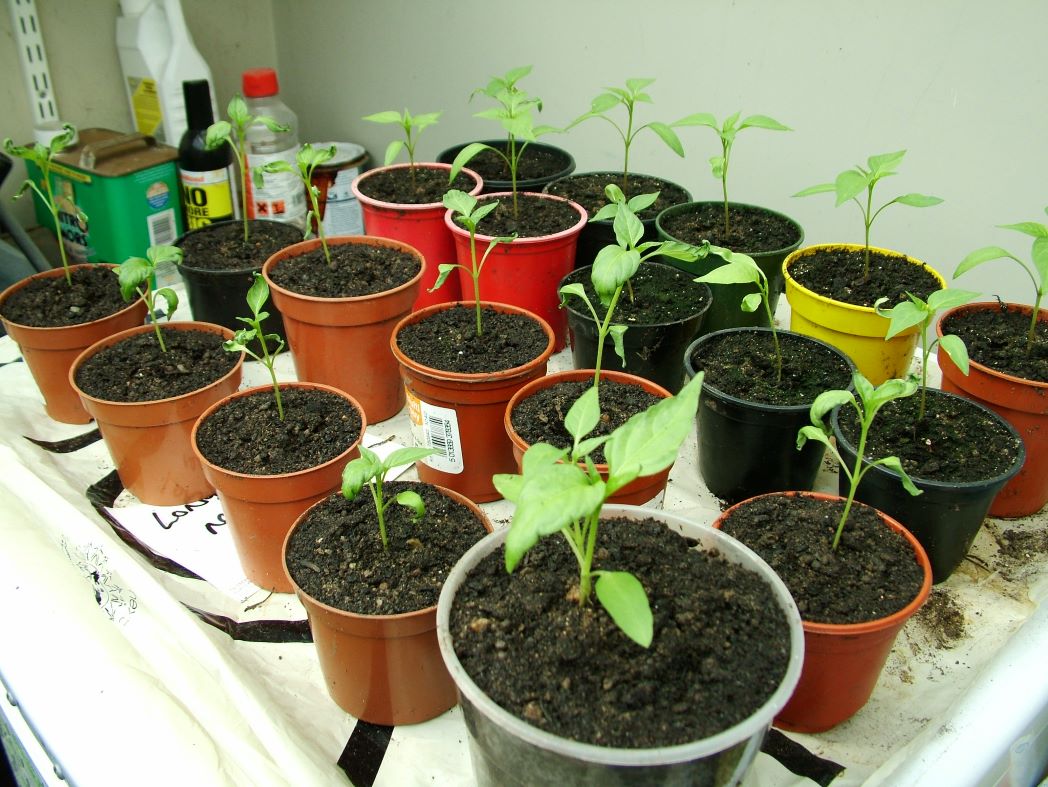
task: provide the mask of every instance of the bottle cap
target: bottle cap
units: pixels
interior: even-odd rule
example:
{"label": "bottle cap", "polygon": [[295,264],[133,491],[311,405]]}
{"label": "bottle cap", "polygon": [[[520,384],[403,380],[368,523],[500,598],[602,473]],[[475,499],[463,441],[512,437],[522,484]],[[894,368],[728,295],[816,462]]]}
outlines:
{"label": "bottle cap", "polygon": [[187,124],[188,130],[196,130],[205,129],[214,122],[209,85],[206,79],[183,81],[183,93],[187,114]]}
{"label": "bottle cap", "polygon": [[275,70],[271,68],[257,68],[244,71],[242,75],[242,88],[246,98],[255,98],[271,96],[278,94],[278,82]]}

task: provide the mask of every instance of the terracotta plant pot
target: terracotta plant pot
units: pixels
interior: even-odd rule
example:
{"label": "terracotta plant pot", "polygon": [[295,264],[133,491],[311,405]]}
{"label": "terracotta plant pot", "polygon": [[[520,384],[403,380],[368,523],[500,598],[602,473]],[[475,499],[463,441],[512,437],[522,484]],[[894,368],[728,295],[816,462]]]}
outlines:
{"label": "terracotta plant pot", "polygon": [[417,256],[421,266],[419,273],[407,282],[393,289],[370,296],[331,298],[303,295],[283,288],[272,281],[271,272],[282,260],[314,250],[320,246],[320,239],[313,238],[286,248],[270,257],[263,266],[263,274],[270,288],[273,301],[283,315],[298,380],[326,384],[344,391],[357,400],[371,423],[385,420],[397,414],[404,406],[405,397],[399,374],[399,366],[389,347],[393,328],[400,319],[410,312],[426,269],[426,263],[416,249],[399,241],[367,236],[343,236],[328,239],[328,245],[363,244],[390,248]]}
{"label": "terracotta plant pot", "polygon": [[[285,557],[284,570],[289,583],[306,610],[319,662],[330,696],[343,710],[361,720],[380,725],[412,724],[432,719],[455,705],[457,701],[455,686],[443,662],[437,641],[436,624],[436,605],[412,612],[392,615],[361,615],[336,608],[315,599],[299,587],[288,572]],[[488,532],[493,530],[487,517],[472,501],[451,490],[440,490],[448,497],[470,509]],[[284,541],[281,554],[286,555],[288,543],[296,527],[309,514],[308,509],[295,522]]]}
{"label": "terracotta plant pot", "polygon": [[[827,298],[799,285],[790,273],[790,268],[801,258],[823,251],[862,251],[863,246],[854,244],[824,244],[802,248],[790,254],[783,264],[786,297],[791,307],[791,330],[817,338],[839,348],[852,359],[858,369],[875,386],[888,379],[905,377],[910,367],[918,338],[917,327],[906,330],[889,340],[884,339],[890,320],[877,314],[874,308],[854,305]],[[870,246],[871,252],[906,259],[914,265],[923,266],[923,262],[900,253]],[[946,288],[946,282],[939,273],[926,266],[926,270],[938,280],[942,288]]]}
{"label": "terracotta plant pot", "polygon": [[[559,308],[560,300],[557,290],[560,281],[574,267],[577,239],[587,220],[587,214],[580,205],[545,194],[530,194],[529,196],[565,202],[578,212],[579,220],[570,229],[545,237],[521,238],[496,246],[487,259],[480,281],[480,298],[484,301],[514,305],[533,313],[552,327],[555,337],[554,352],[560,351],[566,345],[567,321],[565,311]],[[471,265],[469,232],[455,223],[449,209],[443,219],[455,238],[457,262],[469,269]],[[472,279],[464,269],[458,269],[462,292],[473,292]],[[476,234],[478,253],[487,247],[492,236]],[[510,193],[497,193],[490,196],[502,199],[513,199]]]}
{"label": "terracotta plant pot", "polygon": [[[93,418],[84,407],[78,394],[69,381],[69,370],[74,360],[88,347],[108,336],[142,324],[147,313],[144,301],[137,299],[118,312],[94,321],[77,325],[46,328],[27,326],[1,319],[5,330],[17,345],[44,399],[44,405],[48,416],[57,421],[70,424],[86,424]],[[63,277],[64,273],[61,268],[35,274],[8,287],[0,296],[0,306],[18,290],[35,280]],[[93,267],[95,265],[80,265],[70,269]],[[115,270],[116,265],[106,265]]]}
{"label": "terracotta plant pot", "polygon": [[[222,377],[203,388],[177,397],[144,402],[112,402],[91,397],[76,386],[75,377],[80,366],[99,351],[130,337],[153,331],[153,325],[143,325],[119,333],[97,342],[79,355],[69,371],[69,384],[77,391],[86,410],[96,421],[124,487],[144,503],[157,506],[178,505],[203,499],[214,493],[214,488],[205,476],[192,447],[191,433],[198,417],[214,403],[236,391],[240,384],[244,353],[240,355],[234,367]],[[192,330],[218,334],[226,340],[233,339],[233,331],[212,324],[195,322],[173,322],[164,324],[164,330]]]}
{"label": "terracotta plant pot", "polygon": [[[383,202],[367,195],[361,189],[369,179],[382,172],[408,169],[411,164],[399,164],[370,170],[359,175],[353,182],[351,187],[362,209],[365,234],[404,242],[418,250],[427,262],[427,272],[421,283],[418,296],[413,306],[414,311],[434,304],[458,301],[461,294],[458,278],[450,277],[438,291],[431,293],[427,291],[436,283],[439,264],[455,261],[454,239],[443,221],[447,210],[441,202],[418,204]],[[465,168],[460,171],[475,182],[468,193],[474,196],[482,192],[484,183],[481,177],[471,170]],[[423,163],[415,166],[449,172],[451,164]]]}
{"label": "terracotta plant pot", "polygon": [[[886,525],[903,536],[913,549],[916,562],[921,566],[924,577],[920,591],[910,603],[894,614],[870,622],[847,624],[833,624],[804,621],[804,663],[799,681],[789,701],[775,717],[775,726],[791,731],[813,733],[825,731],[848,719],[865,705],[872,693],[898,633],[906,622],[923,604],[931,590],[932,574],[927,556],[917,539],[891,517],[878,512]],[[717,528],[737,510],[763,495],[736,504],[722,513],[713,526]],[[770,493],[794,498],[799,494],[831,501],[833,496],[810,492]]]}
{"label": "terracotta plant pot", "polygon": [[[504,429],[512,442],[517,472],[521,472],[523,456],[530,446],[512,427],[511,415],[516,406],[525,399],[545,389],[562,382],[592,381],[595,370],[570,370],[553,373],[530,382],[515,393],[507,405],[504,415]],[[672,466],[656,474],[638,477],[612,495],[607,502],[623,505],[644,505],[663,495]],[[672,396],[668,390],[648,380],[621,372],[601,370],[601,379],[624,384],[637,385],[647,392],[659,397],[668,398]],[[595,466],[602,478],[608,480],[608,464],[600,463]]]}
{"label": "terracotta plant pot", "polygon": [[532,726],[494,702],[467,673],[456,654],[449,620],[455,597],[471,570],[504,542],[508,529],[501,529],[479,542],[455,565],[443,587],[437,607],[438,638],[444,659],[457,685],[469,739],[471,760],[477,784],[487,787],[542,784],[559,785],[735,785],[742,783],[775,716],[786,702],[799,677],[805,646],[797,608],[781,579],[750,549],[724,534],[671,513],[628,506],[605,505],[602,516],[638,519],[653,517],[663,520],[670,529],[701,544],[705,550],[717,550],[726,561],[740,565],[760,575],[772,592],[789,625],[790,657],[780,684],[762,706],[744,720],[708,738],[657,748],[611,748],[571,740]]}
{"label": "terracotta plant pot", "polygon": [[[192,448],[203,469],[204,475],[216,491],[227,519],[241,565],[247,578],[261,588],[283,593],[294,592],[283,566],[283,543],[293,523],[307,508],[340,489],[342,471],[347,463],[359,456],[359,439],[342,453],[320,465],[295,472],[270,475],[247,474],[228,470],[209,461],[198,451],[197,432],[211,414],[231,401],[259,392],[272,391],[272,386],[267,384],[235,392],[210,406],[195,423],[192,430]],[[354,399],[338,389],[316,383],[290,382],[281,384],[281,389],[322,390],[344,398],[361,414],[361,437],[367,425],[363,411]]]}
{"label": "terracotta plant pot", "polygon": [[[453,455],[445,454],[424,459],[415,464],[421,481],[453,490],[476,502],[487,502],[502,498],[492,482],[493,474],[517,472],[513,446],[502,427],[507,403],[524,385],[545,375],[554,340],[552,329],[537,316],[522,309],[504,304],[482,303],[485,307],[507,314],[517,314],[536,319],[549,339],[542,353],[527,364],[500,372],[469,374],[450,372],[423,366],[405,355],[397,345],[397,335],[402,329],[452,306],[448,303],[430,306],[403,319],[395,328],[390,343],[394,355],[400,364],[408,401],[408,409],[416,445],[432,447],[426,424],[436,422],[443,424],[444,442],[454,447]],[[473,302],[457,304],[472,308]]]}
{"label": "terracotta plant pot", "polygon": [[[1018,517],[1037,513],[1048,501],[1048,383],[1033,381],[999,372],[975,361],[970,361],[968,376],[963,375],[946,353],[940,349],[937,358],[942,374],[942,389],[970,398],[995,412],[1011,424],[1023,439],[1026,451],[1026,461],[1019,473],[1005,484],[990,507],[988,514],[999,517]],[[1001,308],[995,303],[964,304],[943,314],[942,321],[954,314],[979,310]],[[1010,310],[1017,310],[1030,318],[1032,307],[1020,304],[1004,304]],[[1048,310],[1041,308],[1038,319],[1042,323],[1048,321]],[[941,335],[941,320],[936,331]]]}

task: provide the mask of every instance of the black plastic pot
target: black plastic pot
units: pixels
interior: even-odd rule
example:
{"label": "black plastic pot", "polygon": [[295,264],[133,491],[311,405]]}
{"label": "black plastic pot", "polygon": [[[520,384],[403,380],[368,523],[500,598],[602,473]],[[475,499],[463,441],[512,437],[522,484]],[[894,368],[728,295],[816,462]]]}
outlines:
{"label": "black plastic pot", "polygon": [[[994,478],[973,482],[942,482],[911,476],[914,485],[923,492],[913,497],[903,488],[898,473],[876,465],[866,473],[857,490],[856,499],[874,507],[897,520],[915,536],[927,552],[932,568],[934,584],[945,581],[959,565],[967,554],[997,494],[1008,480],[1017,474],[1025,461],[1025,447],[1017,432],[1007,421],[979,403],[940,390],[930,389],[927,396],[952,397],[984,412],[987,419],[998,422],[1013,435],[1018,454],[1016,461],[1007,471]],[[855,465],[855,447],[841,432],[838,422],[839,408],[831,413],[831,423],[839,452],[850,467]],[[842,472],[839,477],[839,488],[842,495],[848,494],[848,480]]]}
{"label": "black plastic pot", "polygon": [[[612,337],[606,337],[602,357],[602,367],[609,370],[622,371],[652,381],[675,394],[683,387],[684,381],[682,362],[686,348],[701,331],[704,317],[711,303],[709,286],[681,277],[678,271],[661,263],[645,262],[634,278],[645,276],[666,280],[665,288],[672,292],[683,286],[702,289],[704,297],[703,305],[699,311],[669,322],[644,325],[629,323],[623,338],[626,360],[625,367],[615,351]],[[575,369],[591,369],[595,367],[599,336],[597,326],[585,305],[578,298],[571,298],[567,304],[569,340]],[[571,272],[561,282],[558,288],[573,282],[589,281],[591,267],[585,267]]]}
{"label": "black plastic pot", "polygon": [[[745,295],[758,292],[755,285],[734,284],[730,285],[712,284],[711,288],[714,298],[714,304],[706,318],[705,331],[710,332],[729,328],[757,326],[768,327],[768,321],[763,307],[752,312],[741,311],[740,304]],[[779,218],[796,229],[797,237],[795,242],[783,248],[767,251],[755,251],[733,247],[732,251],[743,253],[753,258],[768,279],[772,314],[774,314],[779,295],[784,289],[783,263],[787,255],[798,248],[803,241],[803,230],[797,222],[782,214],[761,207],[738,203],[729,203],[733,208],[763,212]],[[656,239],[682,241],[666,231],[663,224],[666,220],[683,213],[694,212],[698,207],[714,204],[721,208],[722,203],[691,202],[667,208],[655,218]],[[693,262],[664,258],[666,263],[700,276],[705,274],[725,263],[719,256],[710,255],[705,259]]]}
{"label": "black plastic pot", "polygon": [[[800,451],[796,446],[798,429],[810,424],[810,402],[793,406],[778,406],[749,401],[726,394],[704,380],[697,416],[698,434],[699,472],[707,488],[717,497],[733,503],[768,492],[813,490],[825,447],[816,441],[808,441]],[[732,328],[707,334],[695,340],[685,351],[684,366],[689,379],[697,373],[691,358],[695,350],[725,334],[743,331],[771,332],[767,327]],[[848,379],[854,367],[850,359],[834,347],[814,338],[787,331],[778,331],[780,342],[797,341],[816,345],[842,360],[848,369]]]}
{"label": "black plastic pot", "polygon": [[[565,150],[552,145],[536,142],[528,144],[522,157],[522,162],[526,163],[530,152],[534,154],[540,152],[553,158],[556,162],[557,170],[547,176],[517,179],[517,192],[541,192],[548,183],[571,174],[576,166],[573,156]],[[482,194],[512,191],[512,180],[492,178],[478,169],[475,159],[466,166],[478,172],[484,180]],[[446,149],[438,155],[437,162],[451,164],[462,149],[472,143],[462,143]],[[480,141],[485,145],[504,150],[506,145],[506,139]]]}
{"label": "black plastic pot", "polygon": [[[581,268],[592,264],[600,250],[606,246],[617,244],[612,220],[589,221],[580,234],[577,246],[575,268]],[[578,201],[571,194],[569,184],[572,178],[596,176],[603,176],[607,183],[619,183],[621,179],[621,172],[587,172],[558,178],[546,187],[544,191]],[[645,231],[640,242],[654,241],[658,239],[655,217],[641,219]],[[680,190],[684,200],[691,200],[691,194],[683,186],[655,176],[633,173],[631,177],[655,179]]]}

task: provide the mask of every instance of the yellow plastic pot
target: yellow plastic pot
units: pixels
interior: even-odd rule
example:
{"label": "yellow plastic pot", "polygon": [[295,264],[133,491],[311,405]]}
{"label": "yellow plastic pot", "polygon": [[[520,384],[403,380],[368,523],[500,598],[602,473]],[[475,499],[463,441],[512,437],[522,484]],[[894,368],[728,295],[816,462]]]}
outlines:
{"label": "yellow plastic pot", "polygon": [[[905,331],[889,340],[884,339],[890,320],[877,314],[873,308],[849,304],[820,295],[800,285],[790,274],[790,267],[800,259],[823,251],[862,251],[864,247],[857,244],[821,244],[806,247],[791,253],[783,263],[786,296],[791,308],[790,330],[819,339],[838,348],[851,358],[857,368],[872,384],[877,385],[888,379],[904,377],[909,370],[918,338],[917,327]],[[941,287],[946,288],[946,282],[939,273],[921,261],[892,250],[870,247],[872,252],[902,259],[924,268],[940,282]]]}

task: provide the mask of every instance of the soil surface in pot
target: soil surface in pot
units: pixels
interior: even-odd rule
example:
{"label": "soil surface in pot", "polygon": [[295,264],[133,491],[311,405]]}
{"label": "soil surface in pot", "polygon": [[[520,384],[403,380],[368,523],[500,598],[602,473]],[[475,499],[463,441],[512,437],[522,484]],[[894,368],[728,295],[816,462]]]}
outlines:
{"label": "soil surface in pot", "polygon": [[450,628],[457,656],[474,682],[500,706],[536,727],[573,740],[619,748],[649,748],[681,744],[707,737],[738,723],[759,708],[776,689],[785,672],[790,650],[788,625],[771,592],[758,575],[702,550],[658,521],[602,520],[593,568],[630,571],[643,583],[654,615],[654,642],[645,650],[622,633],[595,598],[582,607],[578,602],[578,563],[561,538],[545,538],[530,550],[512,575],[506,573],[503,549],[496,550],[473,569],[457,592],[451,611]]}
{"label": "soil surface in pot", "polygon": [[[528,144],[518,162],[517,177],[518,181],[547,179],[564,171],[570,164],[569,159],[561,152],[551,148]],[[511,173],[505,160],[492,150],[482,150],[471,159],[465,166],[480,175],[486,183],[493,181],[501,181],[509,183],[511,179]],[[506,152],[506,143],[491,146]]]}
{"label": "soil surface in pot", "polygon": [[467,193],[476,187],[476,180],[459,172],[452,184],[448,184],[448,170],[427,168],[425,164],[416,164],[413,179],[410,168],[400,168],[375,172],[360,181],[358,187],[361,193],[375,200],[393,204],[406,204],[417,205],[441,203],[444,195],[449,189],[457,189]]}
{"label": "soil surface in pot", "polygon": [[307,296],[334,298],[372,295],[399,287],[412,279],[420,271],[420,262],[416,256],[395,248],[361,243],[328,244],[332,263],[328,265],[321,247],[297,256],[289,257],[272,266],[269,275],[280,287]]}
{"label": "soil surface in pot", "polygon": [[[702,312],[709,301],[709,291],[704,285],[694,283],[694,275],[669,266],[656,263],[643,263],[631,279],[633,297],[631,301],[628,290],[624,289],[616,306],[613,322],[628,325],[655,325],[679,322]],[[591,281],[592,267],[587,267],[571,272],[562,284],[583,283],[588,298],[602,321],[608,311],[601,302]],[[592,317],[584,303],[573,297],[568,301],[571,310],[592,321]]]}
{"label": "soil surface in pot", "polygon": [[82,324],[103,318],[121,311],[129,305],[121,296],[118,277],[113,269],[100,266],[87,268],[77,268],[71,271],[72,285],[67,282],[64,276],[35,280],[27,284],[7,298],[2,307],[3,317],[10,322],[28,327],[61,327]]}
{"label": "soil surface in pot", "polygon": [[[575,401],[592,386],[592,379],[588,378],[584,381],[563,381],[547,387],[518,402],[511,414],[511,424],[518,435],[530,445],[542,442],[561,448],[570,448],[573,444],[573,438],[564,426],[564,418]],[[602,379],[599,386],[600,420],[589,436],[594,437],[608,435],[634,415],[659,402],[661,398],[638,386]],[[605,459],[602,448],[598,448],[590,455],[595,463],[604,463]]]}
{"label": "soil surface in pot", "polygon": [[738,508],[722,522],[721,529],[758,553],[784,581],[794,598],[804,620],[809,622],[843,624],[871,621],[900,611],[916,597],[923,583],[923,572],[909,543],[886,525],[874,509],[857,502],[853,505],[836,552],[832,548],[832,542],[844,505],[843,499],[824,500],[801,494],[792,496],[770,495],[754,498]]}
{"label": "soil surface in pot", "polygon": [[313,389],[285,388],[280,392],[285,418],[280,421],[274,393],[267,390],[234,399],[216,410],[198,427],[196,441],[201,454],[212,463],[227,470],[252,475],[272,475],[296,472],[323,464],[343,453],[360,437],[362,422],[359,412],[344,398],[327,391]]}
{"label": "soil surface in pot", "polygon": [[224,338],[218,334],[194,330],[174,330],[161,326],[167,351],[162,353],[154,331],[144,332],[118,342],[97,352],[80,365],[76,373],[76,384],[84,392],[98,399],[114,402],[143,402],[175,397],[201,389],[224,376],[235,366],[241,354],[226,352],[223,348]]}
{"label": "soil surface in pot", "polygon": [[[515,235],[519,238],[532,238],[550,236],[570,229],[580,222],[580,215],[570,204],[524,193],[518,193],[518,212],[514,216],[512,196],[497,197],[499,204],[497,208],[481,220],[477,230],[478,234],[503,237]],[[490,197],[482,197],[477,201],[482,203],[489,201]]]}
{"label": "soil surface in pot", "polygon": [[243,221],[231,221],[212,225],[203,231],[196,231],[183,237],[177,245],[183,250],[184,258],[183,265],[193,269],[234,271],[260,269],[269,257],[277,251],[302,240],[302,231],[290,224],[272,221],[249,220],[249,240],[244,242]]}
{"label": "soil surface in pot", "polygon": [[810,404],[822,391],[848,388],[851,383],[851,371],[847,363],[834,352],[799,335],[785,332],[778,333],[782,356],[781,378],[777,378],[777,368],[771,331],[733,331],[711,337],[698,346],[691,356],[691,366],[697,371],[706,371],[703,384],[741,400],[779,406],[796,406]]}
{"label": "soil surface in pot", "polygon": [[[924,417],[918,422],[920,391],[910,397],[889,402],[879,411],[868,436],[865,452],[866,458],[878,458],[893,455],[899,457],[906,472],[914,478],[947,482],[976,482],[998,477],[1013,466],[1020,450],[1021,442],[994,417],[984,409],[964,398],[940,394],[932,388],[928,393]],[[855,412],[849,407],[840,410],[838,423],[842,433],[853,446],[857,444],[859,429]]]}
{"label": "soil surface in pot", "polygon": [[577,175],[572,175],[549,184],[545,192],[569,199],[576,202],[586,209],[590,218],[609,202],[604,192],[607,185],[614,183],[621,188],[627,199],[643,194],[659,192],[659,196],[653,205],[637,214],[642,220],[653,219],[664,209],[691,200],[688,192],[679,186],[663,179],[652,176],[637,174],[630,174],[627,185],[623,187],[621,173],[585,173]]}
{"label": "soil surface in pot", "polygon": [[954,313],[945,318],[941,324],[943,334],[955,334],[964,341],[971,359],[987,367],[1009,375],[1037,382],[1048,382],[1048,321],[1040,320],[1036,325],[1033,343],[1027,353],[1027,339],[1031,317],[1007,308],[1004,303],[997,309]]}
{"label": "soil surface in pot", "polygon": [[837,301],[872,308],[880,297],[888,298],[885,309],[907,299],[905,293],[909,292],[925,300],[933,292],[942,288],[925,264],[917,265],[902,258],[870,251],[869,276],[864,276],[863,250],[831,249],[804,255],[790,265],[789,272],[797,283],[809,290]]}
{"label": "soil surface in pot", "polygon": [[781,215],[752,206],[729,205],[729,228],[726,233],[724,226],[724,211],[722,203],[698,203],[686,210],[669,217],[660,222],[663,230],[677,240],[698,246],[706,239],[712,244],[748,254],[777,251],[790,247],[799,242],[800,234],[796,225]]}
{"label": "soil surface in pot", "polygon": [[402,352],[416,362],[433,369],[468,374],[508,370],[524,365],[541,355],[548,343],[546,334],[534,320],[519,314],[507,314],[486,308],[482,309],[483,334],[477,336],[475,311],[473,307],[455,306],[407,326],[397,333],[397,343]]}
{"label": "soil surface in pot", "polygon": [[387,508],[385,520],[389,547],[383,550],[372,495],[365,489],[351,502],[336,493],[312,508],[295,529],[287,546],[287,567],[295,582],[312,597],[330,606],[360,614],[388,615],[407,613],[434,606],[449,571],[459,558],[487,532],[469,508],[449,498],[429,484],[393,482],[384,485],[384,497],[388,501],[401,491],[412,489],[422,497],[427,511],[421,522],[414,522],[412,510],[394,503]]}

